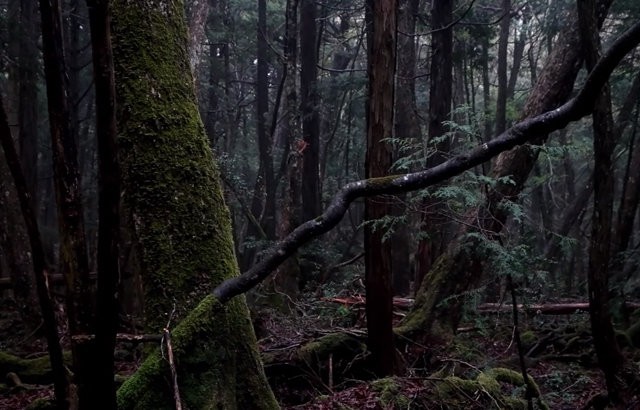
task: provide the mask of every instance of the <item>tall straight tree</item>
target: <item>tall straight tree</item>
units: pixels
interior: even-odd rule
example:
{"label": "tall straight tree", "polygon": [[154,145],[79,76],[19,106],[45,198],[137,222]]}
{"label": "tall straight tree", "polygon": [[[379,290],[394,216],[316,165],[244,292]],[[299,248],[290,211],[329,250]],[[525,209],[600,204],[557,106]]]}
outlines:
{"label": "tall straight tree", "polygon": [[[403,139],[414,138],[418,140],[421,136],[421,131],[416,101],[415,83],[416,67],[416,49],[415,30],[419,7],[419,0],[400,0],[398,7],[397,69],[396,80],[394,129],[396,138]],[[395,294],[407,294],[409,290],[411,268],[409,258],[410,252],[408,226],[399,226],[394,234],[392,249],[393,265],[393,285]],[[394,206],[394,214],[399,215],[404,212],[404,208],[400,206]],[[399,157],[400,153],[393,153]]]}
{"label": "tall straight tree", "polygon": [[86,0],[89,11],[96,104],[96,131],[98,142],[99,179],[98,183],[99,203],[99,223],[97,255],[98,264],[96,322],[95,331],[95,345],[96,369],[92,372],[90,408],[116,409],[115,384],[113,378],[115,338],[118,326],[119,306],[118,302],[119,268],[119,240],[120,220],[119,216],[120,194],[120,172],[118,163],[116,143],[116,119],[115,84],[111,36],[110,0]]}
{"label": "tall straight tree", "polygon": [[318,113],[317,72],[317,6],[315,0],[300,0],[300,48],[301,70],[300,86],[301,90],[301,103],[303,138],[306,143],[303,152],[303,171],[302,198],[303,220],[309,220],[320,214],[321,206],[321,198],[319,168],[319,158],[320,144],[319,140],[320,124]]}
{"label": "tall straight tree", "polygon": [[[269,98],[269,83],[267,53],[268,47],[267,32],[266,0],[258,0],[258,18],[256,30],[257,58],[257,74],[255,90],[256,94],[256,122],[259,157],[259,167],[254,186],[254,191],[251,206],[252,217],[260,221],[260,227],[253,223],[247,225],[246,238],[267,240],[275,238],[275,182],[272,155],[272,139],[267,126],[267,121]],[[242,260],[242,266],[243,270],[249,269],[259,248],[252,246],[245,249]]]}
{"label": "tall straight tree", "polygon": [[[393,136],[394,101],[396,58],[396,50],[397,0],[368,0],[366,14],[368,53],[368,77],[369,81],[367,103],[367,148],[365,164],[365,173],[367,178],[378,177],[388,175],[392,162],[391,150],[383,140]],[[392,301],[393,295],[392,280],[391,252],[389,243],[384,243],[385,230],[381,228],[374,228],[371,223],[390,214],[391,208],[384,198],[376,197],[365,200],[365,219],[366,223],[364,231],[366,306],[368,345],[372,355],[372,364],[374,372],[379,376],[391,375],[394,371],[395,363],[395,352],[392,325]]]}
{"label": "tall straight tree", "polygon": [[[449,130],[446,124],[450,117],[453,90],[452,86],[453,76],[453,29],[451,25],[454,0],[439,0],[432,2],[431,21],[433,32],[431,42],[430,84],[429,102],[428,145],[429,154],[427,161],[427,166],[432,167],[440,164],[446,160],[450,149],[450,138],[442,138]],[[422,216],[421,228],[427,235],[419,240],[416,256],[416,289],[420,285],[423,276],[429,271],[433,262],[440,254],[444,238],[442,224],[436,225],[436,221],[434,209],[439,205],[428,197],[424,202],[425,211]]]}
{"label": "tall straight tree", "polygon": [[[622,404],[620,383],[617,379],[623,366],[624,359],[619,348],[609,306],[609,271],[612,235],[612,215],[614,192],[613,154],[616,143],[611,106],[611,93],[608,82],[603,88],[596,102],[592,116],[593,124],[594,167],[593,178],[594,202],[588,271],[589,311],[594,344],[599,363],[604,374],[610,401]],[[586,66],[588,70],[592,70],[597,62],[600,54],[600,41],[595,0],[579,0],[578,5],[579,23]]]}
{"label": "tall straight tree", "polygon": [[[43,58],[45,71],[54,174],[58,220],[61,240],[60,249],[60,263],[67,287],[67,309],[71,335],[93,333],[93,298],[89,281],[89,266],[83,216],[83,208],[80,191],[80,175],[78,165],[76,142],[72,132],[71,107],[69,99],[69,83],[63,44],[61,5],[58,0],[40,0]],[[75,374],[78,387],[78,397],[82,407],[84,400],[90,400],[90,394],[85,384],[92,372],[88,347],[74,344],[72,348]]]}
{"label": "tall straight tree", "polygon": [[501,134],[506,128],[506,112],[508,88],[507,61],[510,22],[511,0],[502,0],[502,18],[500,22],[500,29],[498,45],[498,67],[497,71],[498,91],[496,106],[495,134]]}

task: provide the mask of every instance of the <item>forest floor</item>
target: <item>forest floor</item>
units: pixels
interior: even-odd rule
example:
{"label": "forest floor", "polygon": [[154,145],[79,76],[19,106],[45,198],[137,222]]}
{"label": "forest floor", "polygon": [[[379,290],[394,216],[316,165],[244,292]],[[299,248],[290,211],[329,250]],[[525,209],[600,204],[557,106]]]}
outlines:
{"label": "forest floor", "polygon": [[[353,305],[342,305],[325,301],[317,301],[310,305],[296,307],[297,315],[289,316],[270,311],[261,313],[256,327],[267,373],[275,393],[284,409],[460,409],[525,408],[525,389],[521,372],[510,314],[485,314],[468,317],[455,338],[417,343],[407,341],[398,353],[401,376],[376,380],[367,371],[367,356],[364,350],[365,332],[361,307]],[[521,315],[520,335],[526,356],[527,371],[537,387],[539,398],[533,399],[534,408],[581,409],[597,394],[604,391],[604,381],[595,361],[587,313],[580,312],[569,315]],[[23,327],[16,313],[4,301],[0,309],[0,350],[26,359],[46,355],[45,342]],[[0,409],[24,409],[39,398],[49,398],[53,395],[51,385],[23,380],[24,385],[11,387],[0,383]],[[127,375],[134,371],[141,359],[129,345],[121,345],[117,352],[119,375]],[[624,353],[630,363],[637,369],[640,356],[638,350],[625,348]],[[627,404],[629,409],[640,408],[640,402]]]}

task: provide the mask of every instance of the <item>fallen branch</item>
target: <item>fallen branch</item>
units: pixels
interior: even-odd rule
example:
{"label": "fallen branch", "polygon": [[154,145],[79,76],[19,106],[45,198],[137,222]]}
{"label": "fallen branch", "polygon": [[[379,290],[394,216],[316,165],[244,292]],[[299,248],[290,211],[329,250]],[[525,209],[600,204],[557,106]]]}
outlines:
{"label": "fallen branch", "polygon": [[[329,302],[341,304],[347,306],[360,306],[365,307],[366,298],[362,295],[352,295],[354,296],[345,297],[323,298],[322,300]],[[408,309],[414,304],[414,299],[407,298],[393,297],[393,307]]]}
{"label": "fallen branch", "polygon": [[[521,304],[517,305],[518,310],[522,310],[528,314],[540,314],[555,315],[572,314],[578,311],[583,311],[588,312],[589,308],[589,302],[575,302],[573,303],[564,303],[542,304],[525,305]],[[486,303],[477,306],[477,311],[481,313],[491,313],[510,312],[512,309],[512,304]],[[640,309],[640,303],[636,302],[625,302],[624,306],[628,309],[633,310]]]}
{"label": "fallen branch", "polygon": [[300,247],[314,238],[329,231],[340,222],[352,202],[357,198],[388,194],[396,194],[426,188],[446,180],[491,159],[502,152],[526,143],[540,135],[546,135],[563,127],[589,114],[600,91],[614,69],[626,55],[640,43],[640,21],[618,38],[591,71],[584,85],[577,96],[558,108],[535,117],[523,120],[492,140],[477,147],[469,152],[458,155],[435,167],[414,173],[367,179],[349,183],[339,190],[323,214],[302,224],[266,252],[263,259],[242,275],[226,280],[214,289],[212,293],[222,303],[253,288],[263,280]]}

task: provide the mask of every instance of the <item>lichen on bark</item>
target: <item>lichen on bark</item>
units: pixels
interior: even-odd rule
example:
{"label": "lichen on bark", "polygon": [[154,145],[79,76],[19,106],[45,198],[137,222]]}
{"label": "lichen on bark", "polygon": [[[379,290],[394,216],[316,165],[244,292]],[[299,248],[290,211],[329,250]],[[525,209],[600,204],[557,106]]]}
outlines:
{"label": "lichen on bark", "polygon": [[[173,331],[172,340],[182,398],[189,408],[262,408],[269,409],[278,407],[264,375],[244,298],[239,298],[222,307],[212,296],[205,297],[215,285],[238,274],[228,211],[224,202],[215,164],[199,114],[189,64],[183,2],[175,0],[135,2],[118,0],[113,3],[113,36],[118,106],[119,140],[126,208],[131,212],[134,235],[139,245],[144,291],[145,324],[148,330],[157,333],[165,326],[175,306],[171,327],[180,322]],[[158,351],[149,356],[138,372],[122,385],[118,393],[119,409],[173,408],[173,396],[168,375],[168,366]]]}

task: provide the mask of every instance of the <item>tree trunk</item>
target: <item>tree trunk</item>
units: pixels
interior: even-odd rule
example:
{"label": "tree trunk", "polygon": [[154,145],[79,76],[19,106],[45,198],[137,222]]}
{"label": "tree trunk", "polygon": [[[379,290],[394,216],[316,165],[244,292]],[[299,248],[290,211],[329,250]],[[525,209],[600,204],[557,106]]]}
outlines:
{"label": "tree trunk", "polygon": [[[383,139],[393,135],[394,94],[394,79],[396,64],[396,24],[397,2],[393,0],[369,0],[367,4],[366,19],[368,27],[368,74],[369,82],[367,102],[367,148],[365,166],[366,178],[388,176],[392,158],[389,147]],[[386,198],[368,198],[365,202],[365,219],[367,223],[364,228],[366,306],[368,342],[374,372],[380,377],[393,374],[395,365],[395,351],[392,327],[392,301],[393,295],[390,243],[383,243],[387,228],[371,226],[375,221],[389,215],[391,208]]]}
{"label": "tree trunk", "polygon": [[267,38],[267,25],[266,0],[258,0],[257,53],[257,83],[256,88],[257,110],[257,124],[260,161],[265,195],[263,211],[260,220],[267,239],[271,240],[275,239],[275,198],[276,184],[274,176],[272,152],[272,136],[267,126],[267,118],[269,107],[269,70],[267,58],[268,43]]}
{"label": "tree trunk", "polygon": [[[395,137],[401,139],[421,139],[421,131],[418,116],[415,91],[416,57],[416,43],[414,38],[417,15],[419,11],[419,0],[400,0],[398,14],[398,37],[396,94],[394,125]],[[409,224],[397,224],[392,241],[393,288],[396,295],[408,295],[410,290],[411,272],[409,236]],[[404,201],[395,201],[392,211],[395,217],[401,217],[407,211],[403,205]],[[394,153],[394,160],[400,159],[398,153]]]}
{"label": "tree trunk", "polygon": [[49,358],[53,372],[55,401],[58,408],[62,410],[69,408],[70,404],[69,383],[58,332],[58,327],[55,315],[54,304],[49,290],[48,281],[49,270],[45,261],[45,254],[37,222],[36,213],[32,206],[26,180],[24,176],[19,162],[19,158],[14,146],[3,102],[0,94],[0,143],[4,152],[4,156],[13,178],[22,214],[28,233],[39,304],[43,320]]}
{"label": "tree trunk", "polygon": [[[125,200],[132,215],[133,227],[140,246],[145,292],[145,311],[147,328],[157,333],[169,323],[169,329],[178,321],[171,338],[177,367],[177,380],[185,406],[195,409],[214,408],[237,409],[271,409],[279,407],[268,385],[260,362],[255,338],[244,298],[239,298],[222,307],[211,295],[195,306],[196,302],[209,293],[212,286],[238,274],[228,210],[225,206],[216,168],[198,111],[189,64],[183,2],[178,0],[138,3],[118,0],[113,3],[113,34],[122,171]],[[118,409],[173,409],[175,405],[168,365],[156,350],[118,391]],[[170,315],[175,306],[175,316]]]}
{"label": "tree trunk", "polygon": [[[445,122],[450,119],[453,91],[453,28],[450,24],[453,16],[453,0],[444,0],[432,2],[431,21],[433,30],[431,49],[428,140],[427,144],[428,154],[426,162],[427,167],[433,167],[442,163],[447,159],[451,146],[450,138],[445,136],[449,129]],[[430,270],[435,260],[442,252],[446,224],[438,220],[436,213],[441,206],[433,198],[427,198],[423,203],[424,212],[422,213],[421,228],[423,238],[419,241],[416,256],[416,289],[419,287],[425,274]]]}
{"label": "tree trunk", "polygon": [[186,0],[185,2],[188,27],[189,43],[189,57],[191,69],[193,70],[193,76],[197,79],[199,75],[199,65],[203,52],[206,35],[206,25],[210,10],[210,0]]}
{"label": "tree trunk", "polygon": [[[594,176],[593,180],[594,190],[594,203],[589,258],[588,280],[590,316],[594,345],[600,366],[604,373],[610,400],[615,403],[620,401],[620,384],[617,378],[622,368],[624,360],[618,345],[609,307],[609,271],[611,244],[612,215],[614,191],[613,153],[616,142],[612,117],[610,89],[607,82],[595,103],[593,115]],[[596,13],[596,0],[586,0],[578,2],[579,25],[587,69],[592,70],[597,62],[600,52],[600,43]]]}
{"label": "tree trunk", "polygon": [[502,0],[502,11],[503,15],[500,24],[500,30],[498,44],[498,54],[497,71],[498,91],[496,107],[495,134],[501,134],[506,129],[507,125],[506,114],[508,86],[507,63],[508,46],[511,8],[511,0]]}
{"label": "tree trunk", "polygon": [[99,203],[99,222],[97,256],[97,266],[96,319],[94,352],[96,367],[92,373],[90,404],[84,408],[116,409],[114,374],[114,354],[119,313],[118,288],[120,281],[119,258],[119,240],[120,220],[119,216],[120,194],[120,173],[117,157],[116,141],[115,86],[110,23],[109,0],[86,0],[89,10],[96,103],[96,130],[98,145],[99,179],[98,183]]}
{"label": "tree trunk", "polygon": [[[493,236],[499,234],[508,215],[501,203],[505,200],[516,200],[524,185],[537,157],[537,151],[530,145],[524,145],[502,153],[497,158],[492,174],[493,178],[511,177],[509,182],[499,183],[487,193],[484,206],[468,210],[466,218],[468,223],[456,239],[448,246],[447,250],[436,262],[425,278],[416,298],[416,304],[399,329],[406,334],[429,334],[435,323],[444,331],[455,331],[461,315],[461,301],[451,301],[446,304],[440,303],[446,298],[464,293],[478,284],[483,276],[484,261],[477,251],[482,249],[482,241],[478,235],[466,235],[472,232],[489,232]],[[543,71],[539,73],[538,80],[525,106],[522,118],[528,118],[554,109],[560,105],[569,97],[582,62],[580,40],[575,13],[573,13],[566,28],[559,35],[558,42],[549,57]],[[543,143],[549,134],[544,134],[533,140],[533,144]],[[605,0],[600,2],[607,10],[612,0]]]}
{"label": "tree trunk", "polygon": [[301,69],[301,104],[303,137],[306,145],[303,151],[302,197],[303,215],[303,220],[309,220],[319,215],[321,210],[321,195],[319,175],[319,126],[317,80],[317,25],[316,19],[317,7],[315,0],[300,0],[300,47]]}
{"label": "tree trunk", "polygon": [[[60,267],[66,278],[67,292],[66,300],[70,333],[74,335],[81,334],[89,334],[93,332],[93,295],[90,287],[89,266],[83,218],[83,209],[80,191],[80,179],[76,141],[72,129],[71,103],[69,99],[69,87],[63,42],[62,22],[60,4],[58,0],[40,0],[40,7],[42,24],[43,56],[47,89],[49,120],[53,157],[54,177],[58,215],[58,223],[61,239]],[[84,346],[72,345],[74,367],[80,406],[90,402],[91,394],[86,383],[90,379],[92,371],[91,367],[90,352]]]}

